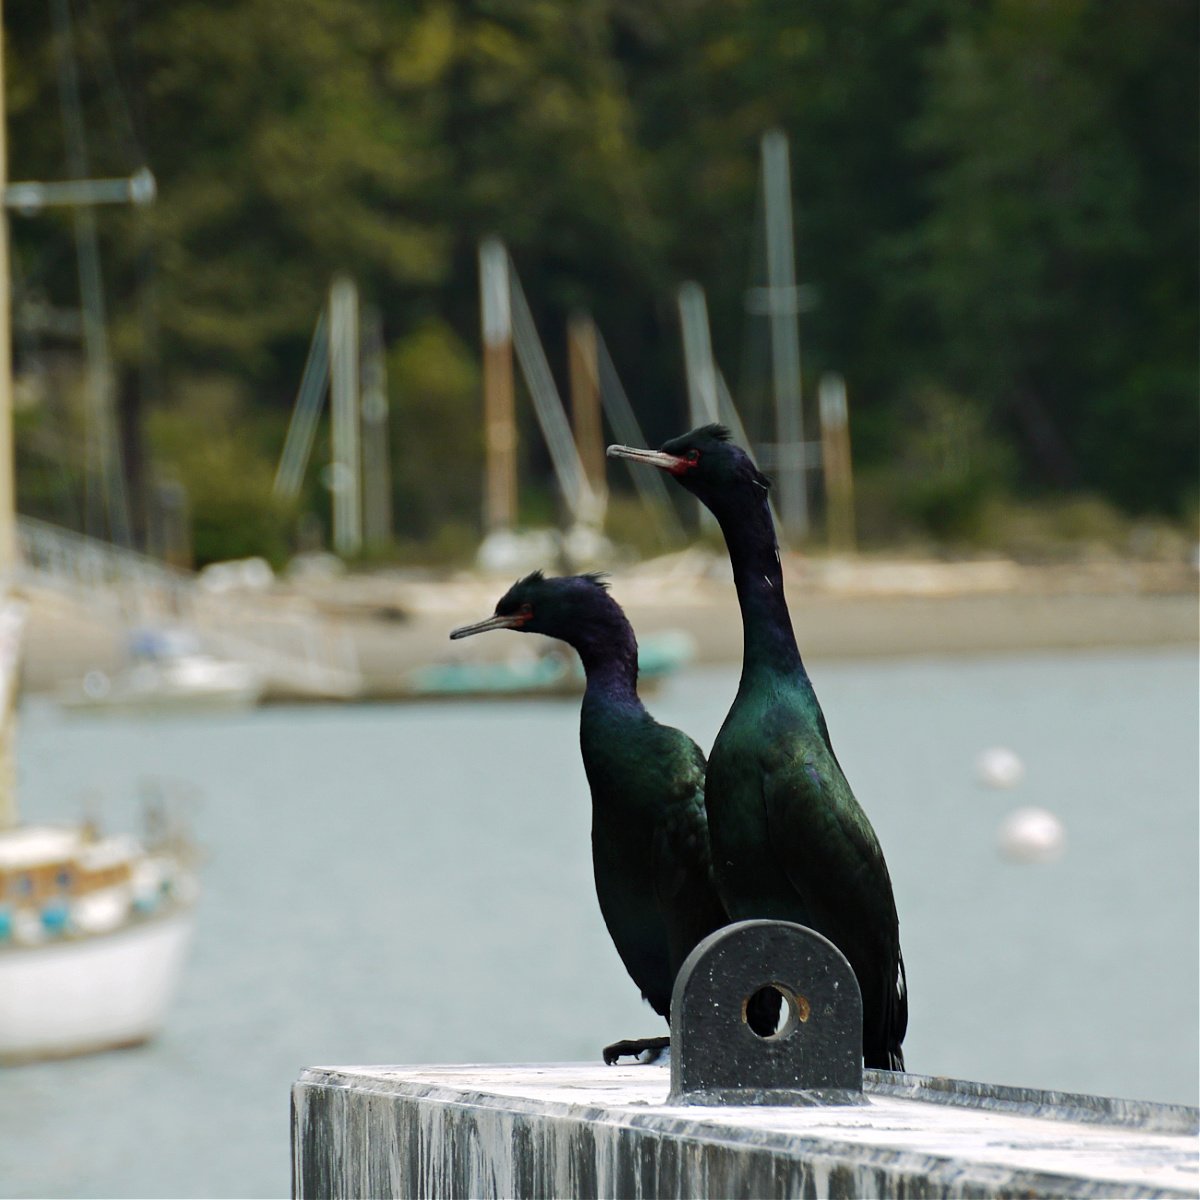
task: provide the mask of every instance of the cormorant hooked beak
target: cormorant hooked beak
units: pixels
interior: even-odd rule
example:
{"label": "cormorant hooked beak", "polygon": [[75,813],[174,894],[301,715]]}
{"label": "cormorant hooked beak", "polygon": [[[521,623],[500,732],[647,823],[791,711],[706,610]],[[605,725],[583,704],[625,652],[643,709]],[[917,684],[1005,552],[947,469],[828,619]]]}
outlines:
{"label": "cormorant hooked beak", "polygon": [[657,467],[672,473],[676,474],[690,466],[685,459],[660,451],[616,444],[608,446],[606,453],[608,457],[623,458]]}
{"label": "cormorant hooked beak", "polygon": [[472,635],[499,629],[519,629],[528,618],[519,613],[513,613],[505,615],[497,614],[476,623],[455,628],[449,635],[451,640],[456,640]]}

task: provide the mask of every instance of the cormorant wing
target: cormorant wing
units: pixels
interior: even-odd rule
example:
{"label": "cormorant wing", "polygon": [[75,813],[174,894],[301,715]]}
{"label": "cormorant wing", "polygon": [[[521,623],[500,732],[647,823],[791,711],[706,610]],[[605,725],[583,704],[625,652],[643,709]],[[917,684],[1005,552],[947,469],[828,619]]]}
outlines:
{"label": "cormorant wing", "polygon": [[761,780],[769,844],[779,864],[822,934],[830,938],[852,963],[864,992],[864,1009],[872,1007],[867,990],[877,986],[883,1037],[897,1058],[907,1024],[907,991],[898,935],[898,921],[888,869],[877,837],[831,752],[807,739],[785,750],[777,744]]}
{"label": "cormorant wing", "polygon": [[702,751],[683,733],[673,730],[678,739],[675,749],[676,767],[656,825],[654,845],[654,878],[656,895],[667,931],[672,967],[674,973],[698,941],[726,923],[728,919],[718,897],[713,875],[704,793],[706,763]]}
{"label": "cormorant wing", "polygon": [[[807,897],[813,882],[829,875],[845,880],[860,895],[879,895],[881,878],[886,880],[887,868],[879,842],[830,751],[828,757],[810,744],[797,747],[793,753],[779,756],[762,774],[763,798],[772,848],[776,848],[782,866],[796,890]],[[882,890],[890,895],[890,883]]]}

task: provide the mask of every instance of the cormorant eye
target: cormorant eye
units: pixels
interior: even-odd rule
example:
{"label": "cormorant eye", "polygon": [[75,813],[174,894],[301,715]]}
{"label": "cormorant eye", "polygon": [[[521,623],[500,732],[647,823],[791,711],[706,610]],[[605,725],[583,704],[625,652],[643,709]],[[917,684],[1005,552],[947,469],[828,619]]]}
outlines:
{"label": "cormorant eye", "polygon": [[687,462],[694,464],[700,460],[700,451],[695,448],[691,448],[687,453],[685,457]]}
{"label": "cormorant eye", "polygon": [[528,618],[533,617],[533,606],[529,603],[525,603],[521,605],[518,614],[523,617]]}

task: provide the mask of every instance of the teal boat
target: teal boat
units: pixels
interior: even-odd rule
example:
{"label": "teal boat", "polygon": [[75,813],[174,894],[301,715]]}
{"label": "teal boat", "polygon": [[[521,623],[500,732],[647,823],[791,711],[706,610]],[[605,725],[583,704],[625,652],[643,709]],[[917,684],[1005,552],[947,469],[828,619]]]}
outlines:
{"label": "teal boat", "polygon": [[[503,699],[578,696],[586,685],[582,668],[575,653],[555,648],[549,648],[540,654],[497,662],[460,661],[431,664],[414,670],[408,676],[406,694],[412,699]],[[694,658],[695,646],[691,636],[681,631],[664,631],[646,635],[639,643],[639,681],[643,687],[653,687],[663,679],[689,663]]]}

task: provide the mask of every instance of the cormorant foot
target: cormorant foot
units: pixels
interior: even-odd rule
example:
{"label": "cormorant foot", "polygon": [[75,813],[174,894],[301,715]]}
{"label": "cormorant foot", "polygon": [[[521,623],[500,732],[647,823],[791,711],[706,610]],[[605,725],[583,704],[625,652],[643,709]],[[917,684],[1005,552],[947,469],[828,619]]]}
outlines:
{"label": "cormorant foot", "polygon": [[646,1064],[654,1063],[669,1049],[670,1041],[669,1037],[657,1037],[653,1038],[622,1040],[605,1047],[603,1051],[603,1060],[606,1065],[614,1065],[621,1057],[632,1057]]}

